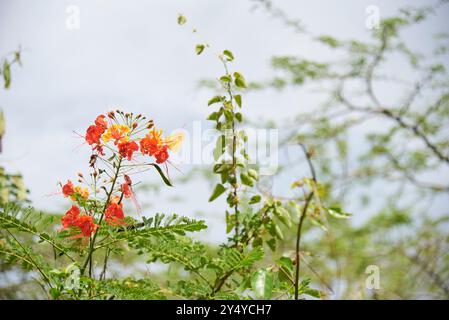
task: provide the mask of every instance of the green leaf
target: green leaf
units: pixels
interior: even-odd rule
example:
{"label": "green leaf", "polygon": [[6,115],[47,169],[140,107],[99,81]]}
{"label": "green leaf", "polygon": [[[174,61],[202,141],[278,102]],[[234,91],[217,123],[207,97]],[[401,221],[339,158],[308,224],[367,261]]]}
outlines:
{"label": "green leaf", "polygon": [[319,227],[324,231],[328,231],[328,229],[325,225],[321,220],[322,219],[316,218],[311,218],[310,220],[312,224],[313,224]]}
{"label": "green leaf", "polygon": [[213,151],[214,160],[216,161],[221,157],[222,157],[225,152],[226,141],[224,135],[222,135],[216,139],[216,145]]}
{"label": "green leaf", "polygon": [[292,259],[291,259],[287,257],[281,257],[277,262],[278,265],[281,272],[280,271],[280,275],[283,275],[280,278],[280,280],[290,281],[290,280],[293,276],[294,265]]}
{"label": "green leaf", "polygon": [[272,295],[274,278],[272,273],[267,269],[260,269],[252,276],[251,283],[252,289],[255,295],[259,299],[270,299]]}
{"label": "green leaf", "polygon": [[251,198],[249,202],[249,204],[254,204],[260,202],[261,198],[261,196],[260,195],[256,195],[252,197]]}
{"label": "green leaf", "polygon": [[235,78],[234,82],[236,86],[241,88],[245,88],[247,87],[245,79],[243,76],[243,75],[238,72],[234,72],[234,78]]}
{"label": "green leaf", "polygon": [[220,102],[224,99],[223,98],[222,96],[215,96],[208,101],[208,106],[209,106],[216,103]]}
{"label": "green leaf", "polygon": [[234,57],[231,51],[227,50],[224,50],[223,53],[227,58],[227,61],[233,61],[234,59]]}
{"label": "green leaf", "polygon": [[6,60],[5,59],[3,66],[3,72],[2,70],[4,81],[4,88],[7,89],[10,87],[11,79],[10,69],[10,65],[8,61]]}
{"label": "green leaf", "polygon": [[179,25],[184,25],[187,21],[186,17],[181,14],[179,14],[178,17],[177,21]]}
{"label": "green leaf", "polygon": [[351,214],[343,212],[341,208],[336,207],[332,207],[330,208],[326,208],[326,211],[332,216],[339,219],[346,219],[352,216]]}
{"label": "green leaf", "polygon": [[158,165],[154,163],[150,164],[155,167],[165,184],[169,186],[173,186],[169,179],[166,177],[162,170],[159,166],[160,165]]}
{"label": "green leaf", "polygon": [[226,75],[221,77],[220,76],[220,81],[228,83],[231,82],[231,77]]}
{"label": "green leaf", "polygon": [[196,46],[196,54],[199,55],[204,51],[205,47],[203,44],[199,44],[197,45]]}
{"label": "green leaf", "polygon": [[241,181],[243,184],[248,186],[253,187],[254,185],[253,179],[246,173],[241,173],[240,175]]}
{"label": "green leaf", "polygon": [[0,110],[0,139],[2,138],[5,133],[5,119],[3,110]]}
{"label": "green leaf", "polygon": [[207,120],[211,120],[214,121],[218,120],[218,119],[220,115],[218,112],[213,112],[208,116]]}
{"label": "green leaf", "polygon": [[306,288],[305,290],[304,288],[304,294],[311,296],[315,298],[319,298],[320,300],[321,296],[321,292],[318,290],[310,288]]}
{"label": "green leaf", "polygon": [[331,48],[335,48],[339,46],[341,46],[340,45],[339,41],[332,37],[331,36],[323,35],[318,38],[319,41],[331,47]]}
{"label": "green leaf", "polygon": [[211,196],[209,199],[209,202],[211,202],[213,201],[221,195],[226,191],[226,188],[221,184],[217,184],[215,187]]}
{"label": "green leaf", "polygon": [[257,181],[259,180],[259,176],[257,171],[253,169],[249,169],[248,171],[248,175],[252,178]]}
{"label": "green leaf", "polygon": [[287,210],[283,207],[277,206],[274,211],[274,213],[279,220],[286,226],[289,228],[291,227],[291,219],[289,214]]}
{"label": "green leaf", "polygon": [[240,94],[238,94],[234,96],[234,98],[238,106],[241,107],[242,105],[242,98]]}
{"label": "green leaf", "polygon": [[276,236],[279,240],[283,240],[284,238],[283,232],[282,231],[278,225],[274,223],[273,224]]}
{"label": "green leaf", "polygon": [[231,215],[227,210],[226,213],[226,232],[227,234],[231,232],[233,229],[235,225],[235,215]]}
{"label": "green leaf", "polygon": [[240,122],[242,122],[243,118],[242,119],[242,114],[239,112],[238,111],[235,115],[236,119]]}

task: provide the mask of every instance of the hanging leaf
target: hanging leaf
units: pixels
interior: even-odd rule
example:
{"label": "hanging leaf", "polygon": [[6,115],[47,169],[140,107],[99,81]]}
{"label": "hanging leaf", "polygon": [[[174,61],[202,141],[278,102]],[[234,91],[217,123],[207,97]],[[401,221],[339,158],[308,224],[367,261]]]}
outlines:
{"label": "hanging leaf", "polygon": [[234,72],[234,78],[235,78],[234,82],[236,86],[241,88],[245,88],[247,87],[245,79],[243,76],[243,75],[238,72]]}
{"label": "hanging leaf", "polygon": [[221,184],[217,184],[215,187],[211,196],[209,199],[209,202],[211,202],[213,201],[221,195],[226,191],[226,188]]}
{"label": "hanging leaf", "polygon": [[238,94],[234,96],[234,98],[238,106],[241,107],[242,105],[242,98],[240,94]]}
{"label": "hanging leaf", "polygon": [[240,122],[242,122],[243,118],[242,119],[242,114],[239,112],[238,111],[235,115],[235,118]]}
{"label": "hanging leaf", "polygon": [[270,299],[272,295],[273,285],[273,274],[267,269],[259,269],[253,276],[251,280],[251,284],[253,292],[258,299],[266,299],[264,300]]}
{"label": "hanging leaf", "polygon": [[227,61],[233,61],[234,59],[234,57],[231,51],[227,50],[224,50],[223,53],[227,58]]}
{"label": "hanging leaf", "polygon": [[248,171],[248,175],[253,179],[257,181],[259,180],[259,176],[257,171],[253,169],[249,169]]}
{"label": "hanging leaf", "polygon": [[162,170],[159,165],[158,165],[154,163],[152,164],[150,164],[154,167],[155,167],[165,184],[169,186],[173,186],[169,179],[167,178]]}
{"label": "hanging leaf", "polygon": [[260,195],[256,195],[254,196],[250,199],[249,204],[254,204],[260,202],[261,198],[261,196]]}
{"label": "hanging leaf", "polygon": [[186,17],[181,14],[179,14],[178,17],[177,21],[179,25],[184,25],[187,21]]}
{"label": "hanging leaf", "polygon": [[3,64],[3,72],[2,70],[4,81],[4,88],[7,89],[10,87],[11,79],[10,69],[10,65],[8,61],[6,59]]}
{"label": "hanging leaf", "polygon": [[221,77],[220,76],[220,81],[228,83],[231,82],[231,77],[226,75]]}
{"label": "hanging leaf", "polygon": [[241,173],[240,176],[242,184],[252,187],[254,186],[254,183],[252,178],[246,173]]}
{"label": "hanging leaf", "polygon": [[274,209],[274,213],[279,220],[286,226],[289,228],[290,228],[292,224],[289,212],[283,207],[279,206],[278,206]]}
{"label": "hanging leaf", "polygon": [[203,44],[199,44],[197,45],[196,46],[196,54],[199,55],[204,51],[205,47]]}
{"label": "hanging leaf", "polygon": [[351,214],[343,212],[341,208],[336,207],[333,207],[329,208],[325,208],[325,209],[328,213],[330,215],[338,219],[346,219],[352,216]]}
{"label": "hanging leaf", "polygon": [[222,96],[215,96],[208,101],[208,106],[209,106],[216,103],[220,102],[224,99],[223,98]]}

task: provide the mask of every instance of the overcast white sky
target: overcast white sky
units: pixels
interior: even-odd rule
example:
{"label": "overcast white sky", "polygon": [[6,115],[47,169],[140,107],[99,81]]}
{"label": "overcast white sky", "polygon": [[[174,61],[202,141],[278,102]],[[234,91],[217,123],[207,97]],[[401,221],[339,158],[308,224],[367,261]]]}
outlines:
{"label": "overcast white sky", "polygon": [[[293,54],[318,58],[324,55],[318,48],[261,9],[254,10],[255,2],[247,0],[183,0],[135,1],[113,0],[58,1],[54,0],[0,0],[0,57],[20,46],[23,48],[23,67],[12,69],[12,85],[9,91],[0,90],[0,105],[6,112],[7,127],[1,163],[11,171],[20,171],[24,176],[34,204],[41,208],[57,209],[66,203],[59,196],[46,196],[58,190],[55,183],[74,177],[77,171],[86,170],[89,152],[88,147],[76,148],[82,143],[72,131],[84,132],[89,123],[99,114],[117,106],[152,117],[158,125],[169,130],[185,126],[189,130],[192,121],[204,119],[208,111],[205,103],[211,93],[196,88],[200,79],[213,77],[222,73],[221,66],[212,55],[195,56],[194,45],[203,39],[219,49],[230,48],[236,57],[236,68],[242,71],[249,80],[267,78],[272,74],[269,62],[273,55]],[[330,1],[312,1],[286,0],[274,2],[293,18],[299,18],[307,28],[317,34],[323,33],[335,35],[341,38],[367,38],[369,33],[365,26],[366,6],[378,5],[381,16],[388,16],[404,5],[423,5],[430,1],[368,1],[364,0]],[[157,197],[152,209],[192,216],[196,213],[217,211],[217,204],[206,204],[210,193],[207,184],[199,183],[163,191],[167,198]],[[297,98],[296,93],[279,93],[269,92],[249,94],[247,111],[250,116],[280,119],[297,107],[290,103],[292,97]],[[432,43],[431,33],[449,30],[448,12],[440,12],[437,18],[423,25],[408,37],[416,48],[425,48]],[[71,4],[80,8],[80,30],[66,29],[66,9]],[[182,12],[199,31],[199,39],[175,22],[178,14]],[[169,200],[179,194],[190,199],[187,206]],[[223,230],[219,229],[219,237],[224,236]]]}

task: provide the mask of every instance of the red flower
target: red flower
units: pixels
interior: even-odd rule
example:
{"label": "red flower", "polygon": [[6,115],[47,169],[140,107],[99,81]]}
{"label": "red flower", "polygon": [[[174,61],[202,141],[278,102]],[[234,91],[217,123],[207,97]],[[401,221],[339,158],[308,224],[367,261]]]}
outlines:
{"label": "red flower", "polygon": [[121,190],[123,194],[126,198],[129,198],[131,196],[132,192],[129,184],[125,182],[121,186]]}
{"label": "red flower", "polygon": [[101,137],[108,127],[108,122],[104,119],[107,118],[103,115],[99,115],[94,122],[96,124],[89,126],[89,127],[86,132],[86,140],[89,145],[97,145],[96,147],[101,154],[100,139]]}
{"label": "red flower", "polygon": [[157,153],[154,154],[155,158],[156,158],[156,162],[159,164],[164,163],[169,157],[168,151],[168,147],[166,144],[159,149]]}
{"label": "red flower", "polygon": [[166,161],[169,157],[168,151],[169,145],[162,138],[162,131],[152,130],[145,138],[141,139],[140,144],[140,149],[143,154],[147,154],[156,158],[156,162],[160,164]]}
{"label": "red flower", "polygon": [[110,203],[107,208],[105,212],[105,221],[111,225],[120,225],[124,224],[124,215],[123,211],[122,204],[112,203]]}
{"label": "red flower", "polygon": [[100,115],[96,118],[95,123],[95,125],[101,128],[105,131],[107,129],[108,125],[107,121],[104,119],[106,118],[105,115]]}
{"label": "red flower", "polygon": [[73,205],[66,213],[64,217],[63,217],[61,221],[63,226],[63,228],[68,228],[74,226],[76,226],[76,222],[78,218],[80,211],[80,209],[76,206]]}
{"label": "red flower", "polygon": [[74,192],[74,190],[72,182],[69,179],[68,182],[62,187],[62,191],[65,197],[71,196]]}
{"label": "red flower", "polygon": [[81,230],[81,235],[85,237],[90,237],[92,233],[95,233],[98,227],[99,226],[94,223],[92,216],[87,215],[83,215],[83,216],[78,217],[76,221],[76,226],[80,228]]}
{"label": "red flower", "polygon": [[134,152],[139,150],[139,148],[136,142],[132,141],[126,141],[128,142],[123,142],[119,143],[118,148],[118,150],[121,156],[124,157],[125,157],[130,161]]}
{"label": "red flower", "polygon": [[77,227],[81,230],[81,234],[75,236],[72,238],[86,237],[90,237],[92,233],[96,232],[98,226],[94,222],[92,216],[86,215],[79,216],[80,212],[79,207],[73,205],[66,213],[65,216],[61,220],[64,229],[72,227]]}
{"label": "red flower", "polygon": [[105,130],[101,127],[96,125],[90,125],[86,132],[86,142],[90,145],[96,144],[100,144],[100,139]]}
{"label": "red flower", "polygon": [[148,135],[140,140],[140,148],[142,153],[145,154],[152,156],[158,151],[161,145],[161,143],[160,139]]}

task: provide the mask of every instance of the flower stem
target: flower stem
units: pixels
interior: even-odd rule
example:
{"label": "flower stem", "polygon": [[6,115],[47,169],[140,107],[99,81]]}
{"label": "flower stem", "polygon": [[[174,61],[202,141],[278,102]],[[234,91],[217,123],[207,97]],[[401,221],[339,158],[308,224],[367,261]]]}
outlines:
{"label": "flower stem", "polygon": [[[105,203],[99,220],[98,225],[101,225],[101,223],[103,219],[108,205],[114,189],[117,179],[119,175],[122,161],[123,158],[120,155],[118,162],[115,174],[112,183],[111,187],[108,193],[107,198]],[[90,243],[89,252],[81,270],[81,274],[83,275],[87,266],[89,262],[91,263],[93,251],[94,251],[94,247],[97,236],[97,232],[96,231]]]}

